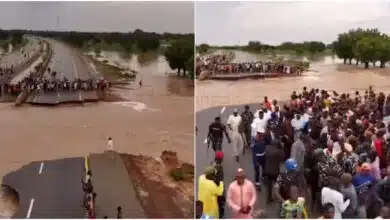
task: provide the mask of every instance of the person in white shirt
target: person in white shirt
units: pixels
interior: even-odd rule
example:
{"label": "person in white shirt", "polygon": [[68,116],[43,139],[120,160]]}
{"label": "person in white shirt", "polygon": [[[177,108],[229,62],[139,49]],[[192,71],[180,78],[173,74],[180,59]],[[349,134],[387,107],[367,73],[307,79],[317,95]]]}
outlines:
{"label": "person in white shirt", "polygon": [[108,150],[110,151],[114,151],[114,148],[113,141],[112,137],[109,137],[108,140]]}
{"label": "person in white shirt", "polygon": [[267,122],[268,120],[265,118],[264,113],[262,110],[259,110],[256,118],[256,114],[255,113],[255,117],[251,125],[252,130],[251,134],[252,138],[256,136],[257,132],[257,130],[261,129],[266,130]]}
{"label": "person in white shirt", "polygon": [[301,118],[301,115],[297,114],[296,114],[295,118],[291,120],[291,124],[294,129],[294,140],[297,140],[302,132],[302,128],[303,129],[305,125],[305,121]]}
{"label": "person in white shirt", "polygon": [[242,136],[239,131],[239,127],[242,121],[242,119],[240,115],[238,114],[238,110],[236,109],[234,109],[233,114],[229,116],[229,117],[226,124],[229,128],[230,132],[230,136],[232,141],[233,149],[233,153],[236,158],[237,163],[239,160],[239,156],[243,149],[244,142],[242,138]]}
{"label": "person in white shirt", "polygon": [[330,183],[329,187],[323,187],[321,191],[321,201],[322,205],[329,203],[331,203],[335,208],[334,220],[335,219],[342,219],[342,213],[346,210],[350,203],[350,200],[348,199],[344,202],[344,197],[342,193],[337,190],[335,190],[339,188],[339,184],[337,180],[333,177],[329,177],[329,183]]}

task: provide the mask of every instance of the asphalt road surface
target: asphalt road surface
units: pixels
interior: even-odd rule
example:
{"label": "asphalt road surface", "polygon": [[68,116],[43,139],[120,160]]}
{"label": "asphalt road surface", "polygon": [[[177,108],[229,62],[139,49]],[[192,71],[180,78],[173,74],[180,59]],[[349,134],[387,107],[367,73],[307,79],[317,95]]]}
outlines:
{"label": "asphalt road surface", "polygon": [[[234,106],[227,106],[215,107],[203,110],[196,113],[196,125],[198,128],[198,133],[196,139],[196,175],[198,178],[209,164],[213,161],[215,154],[211,147],[207,150],[206,138],[207,136],[209,124],[214,121],[214,117],[220,116],[223,123],[226,124],[229,115],[232,114],[234,109],[237,108],[240,114],[244,109],[244,105],[236,105]],[[223,163],[224,173],[224,179],[225,189],[226,191],[230,183],[234,180],[237,169],[241,167],[245,170],[247,178],[254,182],[254,169],[252,163],[252,156],[250,151],[246,151],[244,156],[240,156],[240,160],[238,164],[233,156],[233,147],[227,141],[224,136],[223,149],[225,155]],[[278,204],[274,203],[270,205],[266,205],[266,191],[265,187],[262,187],[262,191],[258,193],[257,201],[253,210],[255,211],[260,209],[265,210],[267,214],[267,218],[278,218]],[[226,205],[224,218],[231,218],[232,214],[231,209]],[[260,104],[249,104],[251,112],[255,112],[260,106]]]}
{"label": "asphalt road surface", "polygon": [[[59,80],[66,78],[70,81],[77,79],[86,80],[92,78],[89,72],[90,70],[88,64],[83,61],[83,58],[72,49],[60,42],[52,40],[47,40],[50,44],[53,51],[53,55],[49,65],[52,71],[57,71],[56,79]],[[57,91],[59,92],[47,93],[36,93],[31,95],[27,100],[27,102],[37,104],[56,104],[68,102],[73,102],[94,101],[98,99],[96,91],[85,92],[83,91],[76,91],[72,92],[64,91]],[[52,77],[48,71],[45,75],[45,78],[52,79]]]}
{"label": "asphalt road surface", "polygon": [[25,166],[14,172],[10,173],[3,178],[3,183],[12,186],[19,192],[21,199],[21,208],[13,218],[85,218],[84,208],[81,207],[84,193],[83,194],[81,182],[84,172],[84,158],[69,158],[58,160],[33,162]]}

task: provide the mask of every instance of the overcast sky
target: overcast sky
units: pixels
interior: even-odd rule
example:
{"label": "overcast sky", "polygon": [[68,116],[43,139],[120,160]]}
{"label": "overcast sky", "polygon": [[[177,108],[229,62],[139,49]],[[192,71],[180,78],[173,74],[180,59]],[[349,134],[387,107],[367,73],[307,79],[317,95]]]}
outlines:
{"label": "overcast sky", "polygon": [[21,29],[50,30],[57,27],[57,16],[59,16],[59,29],[64,30],[91,31],[121,31],[125,32],[132,31],[138,28],[147,31],[159,32],[190,33],[194,33],[194,3],[190,2],[140,2],[135,2],[0,2],[0,29]]}
{"label": "overcast sky", "polygon": [[264,43],[271,44],[278,44],[282,42],[289,41],[296,42],[314,40],[323,41],[330,43],[336,39],[338,33],[344,32],[352,28],[362,27],[365,28],[378,28],[379,30],[390,34],[390,3],[385,1],[353,2],[334,1],[330,2],[319,1],[313,2],[219,2],[196,2],[196,44],[205,43],[216,45],[245,45],[251,40],[257,40]]}

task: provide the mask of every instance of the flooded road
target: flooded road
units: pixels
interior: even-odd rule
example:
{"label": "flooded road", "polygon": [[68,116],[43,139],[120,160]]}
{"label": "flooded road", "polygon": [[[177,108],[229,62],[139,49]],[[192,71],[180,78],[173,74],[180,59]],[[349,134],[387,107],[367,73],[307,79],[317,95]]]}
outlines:
{"label": "flooded road", "polygon": [[[0,175],[3,176],[7,173],[33,161],[38,161],[71,157],[78,157],[107,150],[107,138],[112,135],[115,150],[126,153],[150,155],[160,157],[162,150],[172,150],[177,152],[179,157],[186,161],[193,162],[193,129],[194,110],[193,88],[186,88],[187,80],[168,76],[169,67],[162,56],[146,63],[137,63],[137,56],[132,56],[131,61],[117,59],[127,65],[137,67],[139,72],[137,80],[142,78],[143,82],[142,88],[132,85],[121,89],[113,88],[114,92],[124,97],[129,102],[105,102],[85,104],[81,106],[61,106],[52,108],[25,106],[16,109],[12,104],[0,104],[0,137],[2,144],[0,159]],[[114,59],[121,58],[118,54],[108,54],[107,58]]]}
{"label": "flooded road", "polygon": [[[277,78],[261,80],[222,81],[196,81],[196,111],[215,106],[222,106],[238,104],[254,103],[263,101],[264,96],[268,96],[269,99],[286,100],[294,90],[301,90],[305,85],[309,88],[320,88],[339,91],[337,92],[348,92],[367,89],[370,84],[375,88],[388,92],[390,91],[390,72],[388,68],[384,69],[375,68],[367,69],[356,69],[354,65],[350,66],[346,66],[342,65],[342,60],[332,57],[324,57],[324,58],[312,63],[310,67],[310,72],[305,73],[303,77],[287,78]],[[234,62],[260,60],[259,56],[240,51],[235,53]]]}

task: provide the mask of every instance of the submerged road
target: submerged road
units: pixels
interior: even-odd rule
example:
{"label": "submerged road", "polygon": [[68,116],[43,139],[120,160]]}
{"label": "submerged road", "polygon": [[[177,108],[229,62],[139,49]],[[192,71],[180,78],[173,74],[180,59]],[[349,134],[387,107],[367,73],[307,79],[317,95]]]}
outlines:
{"label": "submerged road", "polygon": [[85,214],[82,205],[83,194],[81,182],[84,172],[84,158],[70,158],[58,160],[33,162],[14,172],[10,173],[3,178],[3,183],[11,186],[19,192],[21,201],[21,208],[14,217],[19,219],[28,218],[84,218]]}
{"label": "submerged road", "polygon": [[[52,58],[49,64],[50,70],[57,72],[56,79],[59,80],[66,78],[70,81],[72,81],[76,79],[87,80],[92,78],[88,64],[84,62],[83,58],[73,49],[62,43],[57,41],[51,40],[47,40],[49,43],[53,52]],[[64,91],[57,91],[59,92],[43,93],[36,93],[30,96],[27,100],[27,102],[37,104],[56,104],[68,102],[81,102],[91,100],[96,100],[98,99],[96,91],[91,91],[87,92],[83,91],[76,91],[72,92]],[[49,79],[53,79],[47,71],[44,76]]]}
{"label": "submerged road", "polygon": [[[196,137],[196,170],[197,184],[198,182],[198,178],[214,159],[215,154],[211,147],[207,151],[207,146],[206,139],[208,131],[208,127],[211,122],[213,122],[215,117],[220,116],[223,123],[226,124],[229,115],[232,114],[234,109],[237,108],[240,114],[244,109],[244,105],[236,105],[232,106],[227,106],[215,107],[203,110],[196,113],[196,125],[198,129],[198,133]],[[223,162],[225,191],[226,191],[230,183],[234,180],[236,171],[240,167],[245,170],[247,178],[254,182],[254,169],[252,163],[252,152],[246,151],[244,156],[240,156],[240,161],[238,164],[233,156],[233,148],[224,137],[223,148],[225,157]],[[265,187],[262,187],[262,191],[257,194],[258,198],[254,208],[254,212],[260,209],[265,210],[267,214],[267,218],[278,218],[278,204],[274,203],[270,205],[266,205],[266,191]],[[224,218],[233,218],[231,209],[226,205]],[[260,104],[249,104],[250,110],[254,113],[260,106]]]}

